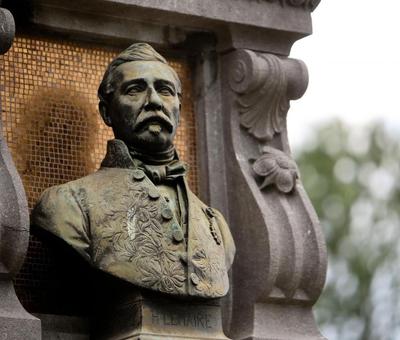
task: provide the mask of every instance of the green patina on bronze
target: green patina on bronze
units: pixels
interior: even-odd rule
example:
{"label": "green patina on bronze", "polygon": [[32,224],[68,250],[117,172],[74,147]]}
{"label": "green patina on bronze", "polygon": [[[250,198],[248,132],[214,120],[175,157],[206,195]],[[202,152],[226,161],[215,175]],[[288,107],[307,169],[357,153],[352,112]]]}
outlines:
{"label": "green patina on bronze", "polygon": [[32,214],[33,223],[51,232],[65,241],[96,267],[137,286],[175,295],[214,298],[224,296],[229,289],[228,272],[233,260],[235,248],[230,231],[223,217],[218,211],[207,206],[190,191],[185,180],[186,166],[178,159],[173,143],[179,120],[181,84],[175,72],[159,54],[146,44],[134,44],[124,51],[109,65],[99,89],[99,110],[106,124],[112,127],[116,139],[109,141],[106,156],[97,172],[75,181],[47,189],[41,197]]}

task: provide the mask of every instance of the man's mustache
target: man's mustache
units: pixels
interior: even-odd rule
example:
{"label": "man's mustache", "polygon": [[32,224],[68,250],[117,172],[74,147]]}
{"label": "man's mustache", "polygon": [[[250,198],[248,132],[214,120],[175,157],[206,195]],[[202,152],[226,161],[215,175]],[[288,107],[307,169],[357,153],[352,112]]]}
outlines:
{"label": "man's mustache", "polygon": [[157,122],[161,124],[163,126],[167,128],[168,132],[172,133],[174,127],[169,114],[164,108],[163,110],[153,111],[148,111],[142,110],[138,116],[136,123],[135,131],[139,131],[140,130],[146,125],[151,122]]}

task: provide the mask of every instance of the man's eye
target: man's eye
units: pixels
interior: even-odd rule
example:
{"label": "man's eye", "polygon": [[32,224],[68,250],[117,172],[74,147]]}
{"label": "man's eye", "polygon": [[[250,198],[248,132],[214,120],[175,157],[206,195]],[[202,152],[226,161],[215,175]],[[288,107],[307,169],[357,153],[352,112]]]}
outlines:
{"label": "man's eye", "polygon": [[173,90],[171,88],[167,87],[162,87],[158,89],[158,93],[160,93],[161,95],[170,96],[168,95],[173,95],[175,94]]}
{"label": "man's eye", "polygon": [[126,92],[126,94],[130,95],[134,95],[138,93],[142,92],[145,90],[140,86],[135,86],[128,88]]}

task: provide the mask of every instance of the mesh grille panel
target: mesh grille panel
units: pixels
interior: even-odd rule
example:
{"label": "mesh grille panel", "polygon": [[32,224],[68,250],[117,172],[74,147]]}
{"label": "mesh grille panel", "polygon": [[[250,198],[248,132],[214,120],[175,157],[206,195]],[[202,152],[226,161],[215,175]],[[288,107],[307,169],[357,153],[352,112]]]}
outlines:
{"label": "mesh grille panel", "polygon": [[[4,56],[0,56],[0,94],[2,102],[2,117],[3,131],[17,168],[22,178],[31,210],[44,188],[76,179],[96,170],[104,156],[107,140],[114,138],[111,129],[105,126],[98,113],[97,89],[107,65],[121,50],[33,36],[17,36],[11,50]],[[16,281],[17,294],[28,311],[62,313],[58,304],[48,293],[48,286],[63,285],[52,274],[55,264],[50,252],[34,234],[31,238],[27,257],[24,265]],[[192,191],[197,192],[198,185],[197,176],[194,114],[193,110],[190,75],[187,63],[183,60],[169,58],[170,64],[178,73],[184,90],[181,119],[175,142],[180,158],[190,164],[189,181]]]}

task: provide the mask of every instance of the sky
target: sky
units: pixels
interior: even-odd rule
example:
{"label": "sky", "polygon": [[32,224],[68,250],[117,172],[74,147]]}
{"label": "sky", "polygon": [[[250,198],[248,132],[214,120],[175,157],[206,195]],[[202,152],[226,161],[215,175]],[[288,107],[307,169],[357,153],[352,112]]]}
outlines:
{"label": "sky", "polygon": [[[301,40],[294,45],[290,57],[301,59],[307,64],[310,80],[308,89],[302,99],[291,102],[291,109],[288,115],[288,124],[289,140],[295,155],[302,145],[312,133],[316,126],[330,120],[338,118],[349,124],[354,130],[353,137],[362,132],[362,127],[373,121],[383,121],[390,133],[400,137],[400,0],[322,0],[319,7],[312,13],[314,34]],[[374,313],[381,313],[372,316],[377,324],[376,330],[383,334],[388,328],[387,323],[393,321],[388,317],[390,308],[396,308],[391,295],[388,299],[382,296],[389,292],[385,281],[393,280],[391,269],[382,274],[385,268],[381,266],[374,282],[373,295]],[[371,178],[371,185],[375,185],[372,191],[376,197],[382,193],[386,177],[377,172],[373,182]],[[327,339],[345,339],[338,334],[338,329],[324,329]],[[370,210],[363,207],[358,215],[360,219],[365,218]],[[400,339],[400,332],[393,329],[389,339]],[[331,271],[332,275],[343,279],[344,275]],[[346,339],[356,339],[358,336],[350,336],[348,332]],[[364,231],[367,226],[363,221],[361,226]],[[393,182],[386,187],[394,189]],[[382,314],[382,307],[389,308]],[[398,229],[398,222],[393,226]],[[372,234],[367,232],[364,236]],[[346,169],[345,174],[350,174]],[[352,330],[357,329],[352,325]]]}
{"label": "sky", "polygon": [[290,144],[294,150],[307,140],[307,134],[317,125],[337,117],[357,128],[376,120],[382,120],[392,133],[400,134],[400,0],[323,0],[312,14],[314,35],[299,40],[293,47],[290,57],[303,60],[307,65],[310,79],[308,88],[303,98],[292,102],[288,117],[288,125]]}

